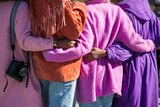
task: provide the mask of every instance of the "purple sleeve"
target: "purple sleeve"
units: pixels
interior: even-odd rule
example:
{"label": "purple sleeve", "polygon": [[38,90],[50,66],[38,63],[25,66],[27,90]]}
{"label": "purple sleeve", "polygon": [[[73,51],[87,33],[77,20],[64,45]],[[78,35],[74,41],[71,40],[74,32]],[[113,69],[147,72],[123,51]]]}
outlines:
{"label": "purple sleeve", "polygon": [[117,62],[118,60],[118,62],[121,61],[125,61],[129,59],[129,57],[130,59],[132,55],[132,51],[130,50],[125,46],[121,43],[119,42],[117,42],[115,43],[106,49],[107,51],[107,56],[109,60],[112,60]]}
{"label": "purple sleeve", "polygon": [[28,4],[26,2],[22,2],[19,7],[17,11],[15,23],[15,28],[16,38],[19,45],[22,49],[29,51],[41,51],[47,49],[52,49],[53,47],[53,40],[51,38],[45,39],[44,38],[31,36],[31,25],[29,16],[28,11]]}
{"label": "purple sleeve", "polygon": [[77,46],[75,46],[75,47],[64,50],[62,49],[54,49],[43,51],[43,55],[46,60],[46,61],[53,62],[63,62],[72,60],[77,59],[85,55],[91,51],[94,39],[94,36],[92,32],[91,27],[89,23],[89,18],[86,22],[85,27],[78,40],[77,39],[78,43],[77,41]]}
{"label": "purple sleeve", "polygon": [[121,9],[119,9],[119,15],[118,19],[120,24],[119,29],[119,30],[116,40],[119,41],[120,41],[126,46],[130,49],[137,52],[149,52],[153,50],[154,50],[155,47],[153,42],[151,41],[153,40],[146,39],[148,40],[144,40],[138,33],[136,33],[133,27],[132,23],[126,13]]}

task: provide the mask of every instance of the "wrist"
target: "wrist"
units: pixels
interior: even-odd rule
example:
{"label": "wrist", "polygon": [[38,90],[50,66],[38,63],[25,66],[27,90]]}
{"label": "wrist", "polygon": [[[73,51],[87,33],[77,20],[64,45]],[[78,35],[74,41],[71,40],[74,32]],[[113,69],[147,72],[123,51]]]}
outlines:
{"label": "wrist", "polygon": [[107,56],[107,51],[106,50],[102,50],[100,57],[103,58]]}
{"label": "wrist", "polygon": [[57,40],[54,40],[53,43],[53,48],[57,48],[58,47],[57,44]]}

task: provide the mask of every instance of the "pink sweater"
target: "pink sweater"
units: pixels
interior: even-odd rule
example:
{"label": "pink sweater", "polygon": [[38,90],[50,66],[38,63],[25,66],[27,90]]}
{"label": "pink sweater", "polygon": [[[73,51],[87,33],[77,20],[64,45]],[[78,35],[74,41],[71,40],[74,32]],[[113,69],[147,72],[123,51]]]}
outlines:
{"label": "pink sweater", "polygon": [[[36,78],[33,70],[32,63],[30,61],[31,67],[29,79],[29,83],[27,89],[25,86],[26,82],[26,78],[25,77],[22,83],[21,83],[8,76],[7,77],[9,83],[7,88],[5,92],[3,92],[4,87],[6,83],[5,74],[5,72],[11,62],[12,58],[12,52],[10,48],[10,32],[9,34],[10,18],[11,10],[14,2],[12,1],[3,1],[5,2],[0,2],[0,107],[42,107],[41,88],[39,82]],[[53,47],[53,43],[52,39],[48,39],[38,38],[31,36],[31,28],[30,21],[28,15],[28,7],[27,3],[23,2],[18,9],[16,17],[15,25],[16,37],[16,45],[15,56],[17,60],[22,61],[26,61],[26,51],[24,50],[33,51],[41,51],[47,49],[52,49]]]}

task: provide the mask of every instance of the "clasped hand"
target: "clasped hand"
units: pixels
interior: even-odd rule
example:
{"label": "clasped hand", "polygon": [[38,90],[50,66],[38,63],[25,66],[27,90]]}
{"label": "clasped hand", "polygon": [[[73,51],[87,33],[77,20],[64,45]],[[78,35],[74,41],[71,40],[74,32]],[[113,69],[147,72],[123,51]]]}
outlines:
{"label": "clasped hand", "polygon": [[76,40],[70,40],[66,38],[63,39],[57,40],[56,39],[57,48],[67,49],[75,46],[76,44]]}

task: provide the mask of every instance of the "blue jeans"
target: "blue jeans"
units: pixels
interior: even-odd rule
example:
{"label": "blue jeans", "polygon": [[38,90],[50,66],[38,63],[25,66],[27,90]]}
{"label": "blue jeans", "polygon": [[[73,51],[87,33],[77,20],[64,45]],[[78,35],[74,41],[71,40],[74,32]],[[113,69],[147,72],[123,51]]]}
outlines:
{"label": "blue jeans", "polygon": [[75,81],[65,82],[52,82],[44,80],[41,80],[41,84],[43,97],[45,102],[46,107],[75,107],[76,102],[75,98],[76,84],[76,79]]}
{"label": "blue jeans", "polygon": [[113,94],[111,95],[99,97],[97,97],[95,102],[87,103],[83,103],[78,105],[81,107],[111,107],[113,98]]}

